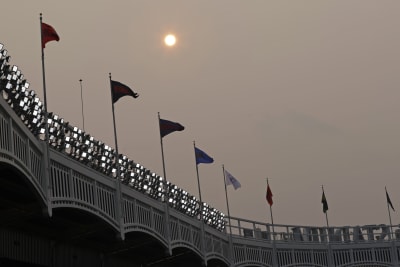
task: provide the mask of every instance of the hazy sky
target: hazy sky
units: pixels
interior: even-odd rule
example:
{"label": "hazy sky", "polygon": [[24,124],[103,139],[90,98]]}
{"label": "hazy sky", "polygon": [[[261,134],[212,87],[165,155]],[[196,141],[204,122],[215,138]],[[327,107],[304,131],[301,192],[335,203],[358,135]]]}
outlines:
{"label": "hazy sky", "polygon": [[[269,207],[265,200],[267,176],[274,196],[273,212],[275,223],[324,226],[325,222],[321,201],[321,185],[324,185],[329,207],[329,224],[335,226],[389,223],[385,192],[386,185],[395,208],[400,211],[400,125],[399,121],[400,79],[400,1],[353,0],[348,1],[190,0],[43,1],[16,1],[2,2],[0,40],[12,56],[11,63],[19,66],[35,91],[43,99],[40,45],[39,13],[43,12],[43,21],[53,26],[61,38],[59,42],[49,42],[45,50],[48,108],[74,125],[83,128],[82,122],[79,79],[83,79],[85,130],[97,139],[114,146],[108,72],[115,80],[125,83],[140,94],[140,98],[123,97],[115,104],[119,151],[162,176],[162,166],[157,111],[163,118],[181,123],[186,129],[163,138],[167,179],[198,197],[193,142],[215,159],[214,164],[199,164],[202,200],[226,213],[222,165],[242,183],[242,189],[228,188],[231,216],[270,223]],[[163,37],[170,32],[177,34],[178,44],[171,49],[163,45]],[[393,224],[400,223],[399,213],[392,213]]]}

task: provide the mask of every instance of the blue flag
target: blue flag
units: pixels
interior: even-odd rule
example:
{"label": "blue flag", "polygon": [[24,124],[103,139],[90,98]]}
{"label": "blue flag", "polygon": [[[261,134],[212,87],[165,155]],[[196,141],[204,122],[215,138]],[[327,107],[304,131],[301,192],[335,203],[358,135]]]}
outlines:
{"label": "blue flag", "polygon": [[203,163],[212,163],[214,162],[213,158],[212,158],[209,156],[204,152],[196,147],[195,146],[195,150],[196,164]]}

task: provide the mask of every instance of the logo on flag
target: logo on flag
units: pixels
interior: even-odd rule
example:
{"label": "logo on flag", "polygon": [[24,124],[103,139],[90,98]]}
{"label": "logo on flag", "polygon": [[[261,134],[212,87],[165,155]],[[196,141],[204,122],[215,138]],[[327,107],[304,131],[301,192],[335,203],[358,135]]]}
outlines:
{"label": "logo on flag", "polygon": [[241,186],[240,182],[227,171],[225,169],[225,179],[226,185],[232,185],[234,188],[236,190],[241,187]]}

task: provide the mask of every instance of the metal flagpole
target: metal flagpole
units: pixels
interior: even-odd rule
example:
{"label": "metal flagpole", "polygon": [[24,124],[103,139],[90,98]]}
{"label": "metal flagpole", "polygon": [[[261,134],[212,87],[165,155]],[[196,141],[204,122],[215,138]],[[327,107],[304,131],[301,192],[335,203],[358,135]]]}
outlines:
{"label": "metal flagpole", "polygon": [[225,191],[226,201],[228,216],[229,226],[230,230],[230,234],[232,234],[231,223],[230,212],[228,198],[226,182],[226,177],[225,172],[224,165],[222,165],[223,174],[224,182]]}
{"label": "metal flagpole", "polygon": [[230,213],[228,198],[226,181],[226,177],[225,172],[224,165],[222,165],[224,184],[226,200],[227,209],[229,225],[229,234],[230,258],[231,262],[233,263],[234,258],[233,253],[232,236],[231,218]]}
{"label": "metal flagpole", "polygon": [[47,160],[44,161],[47,177],[47,189],[48,187],[47,194],[47,199],[48,213],[50,217],[52,216],[52,212],[51,201],[50,199],[52,195],[52,187],[50,171],[50,165],[49,142],[49,134],[48,123],[47,100],[46,86],[45,71],[44,53],[43,40],[43,32],[42,13],[40,13],[40,20],[41,42],[41,48],[42,70],[43,87],[44,101],[44,120],[45,134],[46,152],[46,156]]}
{"label": "metal flagpole", "polygon": [[112,110],[113,126],[114,130],[115,150],[115,159],[116,173],[116,177],[117,183],[116,181],[117,189],[117,199],[116,204],[117,210],[117,214],[119,214],[119,220],[121,239],[124,240],[124,236],[123,227],[122,222],[123,224],[123,216],[121,208],[122,201],[121,182],[120,177],[119,156],[116,127],[114,105],[112,87],[111,73],[109,73],[110,87],[110,93],[112,106]]}
{"label": "metal flagpole", "polygon": [[[44,108],[46,120],[46,126],[47,124],[47,98],[46,87],[45,70],[44,55],[43,40],[43,36],[42,17],[42,13],[40,13],[40,18],[41,36],[41,48],[42,68],[43,85],[44,101]],[[47,131],[46,133],[48,134]],[[47,136],[46,137],[47,139]]]}
{"label": "metal flagpole", "polygon": [[201,226],[202,242],[202,252],[204,256],[204,260],[205,264],[207,262],[206,259],[205,240],[205,233],[203,217],[203,204],[201,194],[200,184],[199,175],[198,166],[196,158],[196,150],[195,141],[193,141],[193,144],[195,156],[196,170],[198,186],[199,195],[200,207],[200,216]]}
{"label": "metal flagpole", "polygon": [[332,241],[329,239],[331,238],[329,232],[329,225],[328,216],[327,212],[328,214],[328,209],[326,210],[324,210],[325,203],[327,204],[326,195],[325,197],[324,188],[322,184],[323,199],[321,200],[326,201],[321,203],[323,203],[323,211],[325,214],[326,221],[327,227],[327,238],[328,242]]}
{"label": "metal flagpole", "polygon": [[83,125],[83,129],[85,132],[85,128],[84,115],[83,100],[83,92],[82,83],[82,79],[80,79],[79,81],[80,83],[81,95],[81,99],[82,115]]}
{"label": "metal flagpole", "polygon": [[[119,167],[119,156],[117,138],[116,126],[115,119],[115,115],[113,97],[112,86],[111,73],[109,73],[110,85],[110,90],[112,106],[112,116],[113,120],[114,138],[115,142],[116,160],[116,166]],[[118,167],[116,172],[117,176],[117,179],[119,179],[119,177],[120,171]]]}
{"label": "metal flagpole", "polygon": [[326,211],[325,216],[326,216],[327,228],[329,228],[329,225],[327,212]]}
{"label": "metal flagpole", "polygon": [[[328,214],[327,216],[328,211],[326,209],[325,214],[326,220],[328,231],[328,237],[329,235],[329,227]],[[326,197],[324,193],[324,188],[322,184],[322,188],[323,194],[325,196],[325,200],[327,203]]]}
{"label": "metal flagpole", "polygon": [[[330,267],[332,265],[333,253],[332,255],[331,242],[329,232],[329,228],[328,213],[327,215],[328,210],[328,209],[324,211],[326,220],[327,228],[327,239],[328,257],[328,263]],[[327,204],[326,195],[325,197],[324,188],[322,184],[323,199],[324,198],[325,203],[323,203],[323,210],[326,202],[326,206]]]}
{"label": "metal flagpole", "polygon": [[[393,230],[392,225],[391,215],[389,205],[388,198],[387,200],[387,204],[389,219],[391,230],[390,237],[392,240],[392,234]],[[387,190],[385,185],[386,196],[388,197],[388,195]]]}
{"label": "metal flagpole", "polygon": [[[196,171],[197,177],[198,187],[199,195],[199,199],[201,203],[201,210],[200,217],[202,221],[202,208],[203,210],[202,203],[203,203],[202,200],[201,194],[200,183],[199,176],[198,165],[195,157],[196,165]],[[196,154],[195,145],[195,141],[193,141],[194,151]]]}
{"label": "metal flagpole", "polygon": [[163,141],[161,133],[160,118],[160,114],[158,111],[158,119],[159,125],[160,137],[161,151],[162,157],[163,173],[165,180],[166,178],[166,172],[165,165],[164,156]]}
{"label": "metal flagpole", "polygon": [[[274,226],[273,215],[272,210],[272,206],[270,203],[269,207],[270,205],[270,214],[272,226],[273,232],[273,238],[275,241],[275,233]],[[267,177],[267,191],[269,187],[269,182]]]}
{"label": "metal flagpole", "polygon": [[160,114],[158,111],[158,118],[160,137],[160,141],[162,158],[163,172],[164,179],[163,180],[163,188],[165,200],[166,210],[166,223],[167,227],[166,230],[167,238],[169,242],[168,243],[169,254],[172,255],[171,241],[170,234],[169,214],[169,198],[166,181],[167,181],[166,174],[165,163],[164,158],[163,139],[161,133],[160,118]]}
{"label": "metal flagpole", "polygon": [[[272,228],[272,234],[273,238],[272,242],[273,246],[273,264],[274,266],[277,265],[278,261],[277,259],[276,244],[276,238],[275,234],[274,225],[272,209],[272,205],[269,203],[268,203],[270,207],[270,213]],[[267,182],[267,196],[268,194],[268,190],[270,190],[269,185],[268,177],[266,178]]]}

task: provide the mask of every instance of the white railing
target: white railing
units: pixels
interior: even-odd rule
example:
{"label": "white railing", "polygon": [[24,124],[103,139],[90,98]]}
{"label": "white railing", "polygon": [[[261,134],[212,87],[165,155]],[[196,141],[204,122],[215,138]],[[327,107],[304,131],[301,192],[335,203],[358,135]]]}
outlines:
{"label": "white railing", "polygon": [[227,226],[227,230],[232,229],[232,236],[254,239],[259,239],[267,241],[275,240],[277,242],[296,242],[333,243],[351,243],[374,242],[381,242],[395,240],[400,240],[400,225],[392,225],[392,226],[383,224],[377,225],[347,226],[322,227],[308,226],[272,224],[253,221],[239,218],[231,217],[230,222],[232,224]]}

